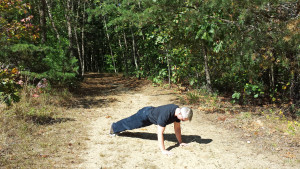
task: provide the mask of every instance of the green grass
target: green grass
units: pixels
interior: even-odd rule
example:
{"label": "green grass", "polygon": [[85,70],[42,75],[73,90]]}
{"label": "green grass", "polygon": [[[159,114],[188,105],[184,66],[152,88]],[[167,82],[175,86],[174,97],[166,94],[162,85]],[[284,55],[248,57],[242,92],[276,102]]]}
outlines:
{"label": "green grass", "polygon": [[190,104],[194,104],[198,103],[200,96],[197,92],[188,92],[187,94],[187,98]]}
{"label": "green grass", "polygon": [[58,91],[52,89],[51,92],[46,93],[42,93],[37,97],[32,97],[32,88],[28,87],[22,91],[21,99],[20,102],[14,104],[10,107],[1,106],[0,115],[0,168],[44,168],[47,166],[53,167],[55,164],[54,159],[62,152],[67,151],[68,147],[64,145],[69,142],[70,137],[67,137],[73,133],[71,132],[64,132],[68,130],[75,130],[73,126],[70,125],[66,117],[67,116],[72,116],[66,112],[65,108],[62,104],[66,103],[66,98],[70,99],[72,96],[65,90]]}

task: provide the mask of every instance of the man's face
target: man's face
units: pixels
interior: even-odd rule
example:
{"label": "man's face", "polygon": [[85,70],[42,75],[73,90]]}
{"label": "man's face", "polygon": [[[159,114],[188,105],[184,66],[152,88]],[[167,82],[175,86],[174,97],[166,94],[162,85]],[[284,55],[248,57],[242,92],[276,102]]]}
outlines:
{"label": "man's face", "polygon": [[177,118],[182,121],[187,121],[189,119],[187,118],[183,118],[182,113],[181,115],[181,111]]}

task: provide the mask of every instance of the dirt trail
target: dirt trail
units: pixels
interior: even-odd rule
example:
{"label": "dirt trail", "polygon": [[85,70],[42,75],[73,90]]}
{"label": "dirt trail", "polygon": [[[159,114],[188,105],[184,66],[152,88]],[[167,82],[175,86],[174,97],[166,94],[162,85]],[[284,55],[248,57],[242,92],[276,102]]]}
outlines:
{"label": "dirt trail", "polygon": [[[112,137],[108,135],[110,124],[115,121],[119,120],[132,114],[144,106],[157,106],[172,103],[179,104],[175,91],[154,87],[150,84],[142,84],[142,88],[136,89],[130,88],[130,84],[118,81],[114,83],[110,82],[110,93],[103,93],[102,88],[96,87],[90,92],[95,94],[89,97],[90,102],[86,102],[85,106],[93,101],[110,100],[100,106],[94,105],[93,110],[95,115],[86,122],[88,126],[88,139],[86,139],[87,148],[80,156],[84,161],[78,166],[73,167],[80,168],[98,169],[101,168],[198,168],[273,168],[298,168],[289,166],[289,164],[270,152],[264,152],[258,151],[250,144],[240,139],[240,134],[221,128],[204,118],[205,114],[194,107],[194,117],[192,122],[182,122],[182,130],[183,140],[190,145],[186,147],[180,147],[176,146],[176,139],[174,134],[173,125],[167,125],[165,133],[165,145],[167,149],[173,152],[173,156],[168,156],[164,155],[159,151],[156,136],[156,125],[145,128],[125,132],[116,137]],[[104,81],[107,77],[102,77],[90,84],[96,84]]]}

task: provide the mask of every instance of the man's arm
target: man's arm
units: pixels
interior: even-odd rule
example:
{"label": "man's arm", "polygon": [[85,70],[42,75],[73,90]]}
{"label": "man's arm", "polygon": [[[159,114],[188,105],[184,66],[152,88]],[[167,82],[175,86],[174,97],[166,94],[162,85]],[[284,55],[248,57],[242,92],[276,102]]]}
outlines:
{"label": "man's arm", "polygon": [[174,129],[176,137],[180,146],[186,146],[187,144],[182,142],[181,131],[180,122],[174,122]]}
{"label": "man's arm", "polygon": [[175,134],[179,144],[183,143],[182,142],[181,131],[180,122],[174,122],[174,128]]}
{"label": "man's arm", "polygon": [[159,147],[163,154],[167,154],[169,155],[172,153],[170,152],[169,151],[165,149],[164,141],[164,137],[163,134],[165,129],[166,128],[158,125],[158,129],[157,133],[158,139]]}

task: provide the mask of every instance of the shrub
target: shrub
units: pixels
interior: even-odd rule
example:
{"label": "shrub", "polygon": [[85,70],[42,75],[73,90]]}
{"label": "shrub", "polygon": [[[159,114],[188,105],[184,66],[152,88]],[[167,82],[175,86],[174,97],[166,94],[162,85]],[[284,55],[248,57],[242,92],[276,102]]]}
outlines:
{"label": "shrub", "polygon": [[4,69],[0,69],[0,80],[1,78],[0,85],[0,101],[3,102],[5,102],[9,107],[12,103],[13,102],[17,102],[20,100],[19,91],[21,88],[22,81],[17,82],[19,72],[17,68],[13,68],[12,71],[6,68]]}

